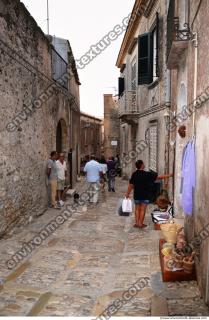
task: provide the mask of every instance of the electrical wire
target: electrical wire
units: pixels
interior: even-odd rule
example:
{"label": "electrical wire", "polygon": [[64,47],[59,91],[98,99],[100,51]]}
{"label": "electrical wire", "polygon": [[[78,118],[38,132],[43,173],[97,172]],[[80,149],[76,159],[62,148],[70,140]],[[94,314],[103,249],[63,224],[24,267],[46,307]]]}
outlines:
{"label": "electrical wire", "polygon": [[[42,72],[39,70],[28,61],[24,58],[1,39],[0,40],[0,44],[2,44],[12,52],[12,54],[3,48],[0,47],[1,51],[5,52],[8,56],[19,64],[23,67],[28,71],[34,75],[39,77],[40,79],[44,78],[52,84],[54,84],[60,89],[63,94],[69,98],[74,100],[74,105],[75,103],[76,108],[74,108],[74,111],[79,111],[79,107],[76,101],[74,96],[70,93],[70,94],[56,81],[61,80],[62,80],[62,77],[66,74],[63,74],[60,78],[55,81],[50,78]],[[22,59],[23,60],[25,64],[24,64],[19,60],[20,59]],[[29,65],[33,70],[32,70],[27,66],[25,65]],[[72,77],[70,74],[69,81]],[[19,58],[19,59],[17,59],[15,56],[15,55]]]}

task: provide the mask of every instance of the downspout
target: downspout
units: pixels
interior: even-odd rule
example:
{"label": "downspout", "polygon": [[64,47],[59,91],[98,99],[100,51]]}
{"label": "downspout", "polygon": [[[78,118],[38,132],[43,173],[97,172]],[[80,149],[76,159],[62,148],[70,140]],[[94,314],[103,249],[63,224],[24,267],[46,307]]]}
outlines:
{"label": "downspout", "polygon": [[[166,95],[165,100],[167,109],[165,110],[168,110],[168,113],[171,114],[170,109],[171,105],[171,72],[168,68],[166,71]],[[166,133],[165,150],[165,173],[167,173],[169,172],[170,156],[170,129],[169,131],[166,127],[167,135]],[[168,15],[168,11],[170,2],[171,1],[167,0],[167,13]],[[168,190],[169,182],[166,182],[166,186]],[[168,123],[170,120],[171,115],[169,117]],[[167,128],[167,124],[166,122],[166,126]],[[167,156],[166,154],[167,151]]]}
{"label": "downspout", "polygon": [[171,72],[168,68],[166,71],[166,104],[169,108],[171,104]]}
{"label": "downspout", "polygon": [[[170,114],[171,98],[171,72],[168,68],[166,71],[166,106],[169,114]],[[165,173],[169,173],[170,156],[169,151],[170,153],[170,129],[169,131],[166,127],[167,135],[166,133],[165,150]],[[169,190],[169,182],[165,181],[165,189]],[[170,120],[170,115],[169,118]],[[166,125],[167,127],[167,122]]]}
{"label": "downspout", "polygon": [[[198,36],[197,32],[194,32],[192,41],[194,46],[194,84],[193,88],[194,88],[193,94],[194,108],[195,108],[197,96],[197,75],[198,57]],[[192,123],[192,133],[194,139],[196,135],[195,119],[196,117],[196,112],[193,112]]]}

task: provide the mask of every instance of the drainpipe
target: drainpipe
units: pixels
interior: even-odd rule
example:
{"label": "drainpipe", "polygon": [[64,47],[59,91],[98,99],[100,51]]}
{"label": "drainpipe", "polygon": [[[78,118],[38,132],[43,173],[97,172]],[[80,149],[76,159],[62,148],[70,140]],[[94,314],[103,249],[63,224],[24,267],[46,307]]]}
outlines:
{"label": "drainpipe", "polygon": [[[167,111],[170,115],[170,109],[169,111],[171,104],[171,74],[170,70],[167,69],[166,72],[166,106],[168,111]],[[170,136],[170,132],[166,127],[167,134],[166,132],[165,143],[165,173],[168,173],[169,171],[169,154],[170,146],[169,148]],[[167,180],[164,187],[168,190],[169,183]],[[170,117],[169,118],[170,120]],[[166,124],[167,126],[167,123]]]}
{"label": "drainpipe", "polygon": [[166,74],[166,105],[169,107],[171,103],[171,74],[170,70],[167,69]]}
{"label": "drainpipe", "polygon": [[[197,96],[197,73],[198,55],[198,35],[196,31],[194,34],[193,32],[193,37],[192,41],[194,46],[194,87],[193,96],[194,106],[195,108]],[[192,131],[193,137],[194,138],[195,138],[196,132],[195,124],[196,112],[193,112],[192,123],[193,133]]]}
{"label": "drainpipe", "polygon": [[209,256],[208,254],[208,258],[207,271],[207,275],[206,280],[207,278],[206,283],[206,290],[205,299],[206,303],[209,303]]}

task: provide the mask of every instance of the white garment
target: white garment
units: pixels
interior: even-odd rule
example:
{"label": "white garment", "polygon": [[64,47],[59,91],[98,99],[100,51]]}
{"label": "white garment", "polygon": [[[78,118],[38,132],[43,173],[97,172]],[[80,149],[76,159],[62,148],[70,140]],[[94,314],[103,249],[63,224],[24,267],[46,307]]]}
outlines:
{"label": "white garment", "polygon": [[94,160],[90,160],[92,161],[87,162],[84,168],[84,172],[88,173],[87,174],[87,181],[90,183],[94,183],[99,181],[100,179],[100,172],[102,172],[102,169],[100,164],[96,161]]}
{"label": "white garment", "polygon": [[63,164],[58,160],[56,161],[57,167],[58,179],[61,180],[65,180],[65,173],[67,170],[66,162],[64,160]]}
{"label": "white garment", "polygon": [[106,174],[107,172],[107,164],[100,164],[100,165],[102,169],[101,172],[102,170],[103,174]]}

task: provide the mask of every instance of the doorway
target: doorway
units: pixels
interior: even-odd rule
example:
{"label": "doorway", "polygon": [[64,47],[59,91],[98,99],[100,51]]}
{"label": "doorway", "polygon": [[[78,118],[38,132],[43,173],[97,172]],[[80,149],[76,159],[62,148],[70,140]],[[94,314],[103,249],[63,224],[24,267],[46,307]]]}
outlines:
{"label": "doorway", "polygon": [[59,153],[63,153],[67,151],[67,128],[65,120],[61,119],[60,119],[57,125],[56,138],[56,151]]}

